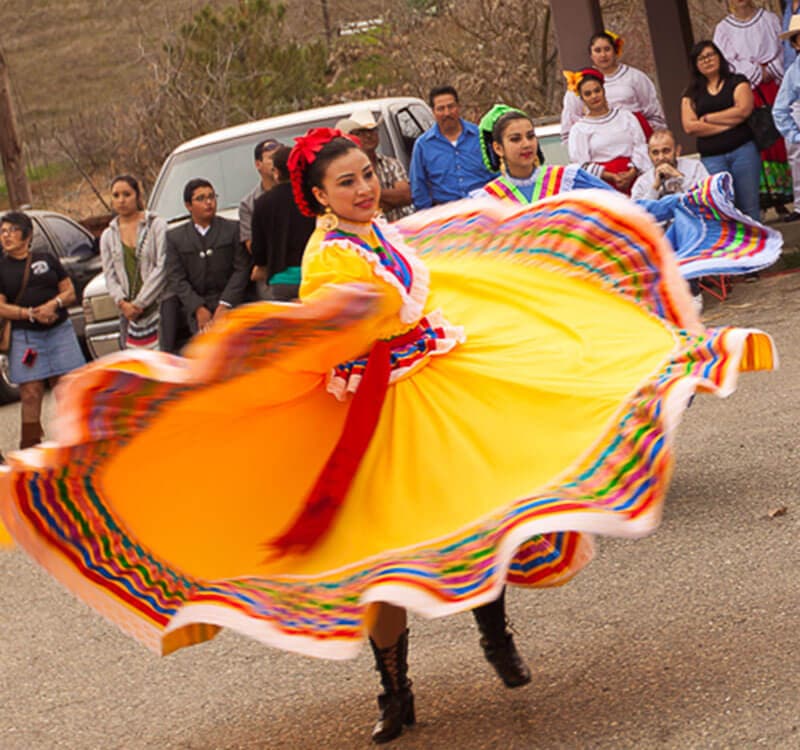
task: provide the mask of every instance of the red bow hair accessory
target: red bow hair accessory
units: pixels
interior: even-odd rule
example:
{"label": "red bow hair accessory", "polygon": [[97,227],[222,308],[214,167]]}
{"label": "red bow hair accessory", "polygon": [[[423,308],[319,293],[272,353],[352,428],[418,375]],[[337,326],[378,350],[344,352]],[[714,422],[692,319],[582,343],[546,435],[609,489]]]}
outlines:
{"label": "red bow hair accessory", "polygon": [[304,176],[309,166],[316,160],[317,156],[324,146],[335,138],[342,137],[347,138],[360,147],[360,141],[355,137],[344,133],[336,128],[311,128],[305,135],[296,137],[295,142],[287,162],[294,199],[301,213],[307,216],[315,216],[316,212],[309,203],[303,190]]}

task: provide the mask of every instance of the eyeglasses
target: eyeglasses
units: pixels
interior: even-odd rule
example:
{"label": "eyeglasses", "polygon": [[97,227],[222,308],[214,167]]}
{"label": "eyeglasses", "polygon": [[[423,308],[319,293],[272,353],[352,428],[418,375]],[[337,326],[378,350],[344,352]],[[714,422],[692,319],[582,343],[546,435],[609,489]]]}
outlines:
{"label": "eyeglasses", "polygon": [[215,202],[219,196],[216,194],[205,194],[203,195],[197,195],[192,197],[192,202],[201,203]]}
{"label": "eyeglasses", "polygon": [[18,233],[22,233],[22,228],[15,226],[9,226],[0,228],[0,235],[10,235]]}
{"label": "eyeglasses", "polygon": [[717,54],[715,52],[711,52],[700,56],[697,58],[697,62],[706,62],[711,61],[717,58]]}

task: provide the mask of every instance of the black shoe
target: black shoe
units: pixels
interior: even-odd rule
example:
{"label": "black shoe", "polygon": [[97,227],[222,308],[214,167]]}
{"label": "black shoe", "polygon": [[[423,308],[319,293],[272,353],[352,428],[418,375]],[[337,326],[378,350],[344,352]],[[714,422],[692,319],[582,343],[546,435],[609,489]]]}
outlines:
{"label": "black shoe", "polygon": [[402,733],[404,726],[411,726],[415,724],[414,696],[411,691],[412,683],[407,677],[408,630],[404,630],[394,645],[380,649],[370,637],[370,642],[375,658],[376,671],[379,671],[384,692],[377,697],[380,710],[380,716],[372,732],[372,739],[377,745],[392,741]]}
{"label": "black shoe", "polygon": [[800,212],[796,211],[792,211],[784,216],[782,219],[782,223],[792,223],[800,220]]}
{"label": "black shoe", "polygon": [[506,615],[505,606],[505,588],[495,601],[473,609],[473,614],[481,634],[480,644],[487,660],[494,668],[500,678],[507,687],[512,688],[523,686],[531,682],[531,673],[516,648]]}
{"label": "black shoe", "polygon": [[507,688],[521,687],[530,683],[532,679],[532,674],[517,650],[511,633],[507,632],[499,639],[488,640],[485,636],[479,641],[487,660],[494,668],[496,672]]}
{"label": "black shoe", "polygon": [[415,722],[414,696],[409,687],[399,692],[382,694],[378,696],[378,703],[380,710],[380,716],[372,732],[372,741],[377,744],[382,744],[393,740],[402,733],[404,726],[413,726]]}

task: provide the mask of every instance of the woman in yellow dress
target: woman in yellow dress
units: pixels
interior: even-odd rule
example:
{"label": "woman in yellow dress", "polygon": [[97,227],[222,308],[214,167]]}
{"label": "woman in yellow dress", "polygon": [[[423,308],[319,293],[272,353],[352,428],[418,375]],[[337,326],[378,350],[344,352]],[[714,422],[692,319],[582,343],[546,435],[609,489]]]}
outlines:
{"label": "woman in yellow dress", "polygon": [[[162,654],[205,640],[226,626],[277,647],[327,658],[350,658],[369,632],[384,687],[374,741],[387,742],[415,719],[407,673],[405,610],[438,617],[496,602],[506,584],[534,587],[560,586],[591,560],[594,533],[641,537],[657,527],[673,459],[673,429],[695,389],[730,394],[740,369],[768,369],[773,363],[771,339],[758,331],[702,328],[666,242],[649,217],[616,193],[562,194],[528,207],[489,199],[443,206],[390,225],[374,217],[380,193],[366,155],[335,131],[320,129],[298,140],[292,155],[292,182],[301,209],[323,212],[304,256],[300,304],[264,302],[240,308],[192,342],[184,359],[147,351],[123,352],[75,372],[60,391],[56,442],[9,456],[9,468],[0,474],[0,513],[14,539],[60,581],[131,635]],[[198,431],[214,439],[214,455],[197,453]]]}

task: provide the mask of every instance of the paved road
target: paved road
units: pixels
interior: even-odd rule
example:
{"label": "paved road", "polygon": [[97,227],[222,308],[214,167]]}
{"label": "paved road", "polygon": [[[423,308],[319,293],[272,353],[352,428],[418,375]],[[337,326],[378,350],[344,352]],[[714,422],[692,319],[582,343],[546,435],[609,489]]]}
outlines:
{"label": "paved road", "polygon": [[[760,326],[775,336],[783,361],[778,373],[743,376],[739,391],[726,401],[700,396],[681,424],[677,467],[663,525],[656,535],[640,541],[602,540],[597,560],[572,583],[560,590],[510,593],[510,610],[535,674],[533,686],[514,692],[501,687],[482,660],[470,616],[412,622],[411,662],[420,724],[391,746],[399,749],[568,748],[618,750],[622,748],[759,748],[795,750],[800,747],[800,479],[798,456],[800,400],[800,272],[737,286],[727,303],[707,306],[710,322]],[[329,663],[276,652],[228,632],[212,642],[158,660],[71,598],[18,552],[0,554],[0,746],[3,750],[76,749],[148,749],[366,748],[375,710],[376,676],[365,651],[355,662]],[[0,408],[0,448],[16,441],[16,407]],[[779,506],[787,508],[785,515],[769,516]]]}

